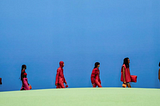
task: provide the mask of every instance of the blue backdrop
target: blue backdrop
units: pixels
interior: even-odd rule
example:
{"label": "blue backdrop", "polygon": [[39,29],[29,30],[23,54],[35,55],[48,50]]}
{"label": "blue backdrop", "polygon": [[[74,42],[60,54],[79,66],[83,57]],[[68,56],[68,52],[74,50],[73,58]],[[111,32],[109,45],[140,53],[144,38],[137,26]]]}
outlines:
{"label": "blue backdrop", "polygon": [[55,88],[55,81],[56,71],[59,66],[59,61],[65,61],[64,73],[67,81],[70,87],[92,87],[90,77],[95,62],[101,62],[100,71],[100,75],[103,87],[121,87],[120,74],[122,64],[125,57],[129,57],[131,61],[130,66],[131,74],[138,76],[138,83],[132,83],[132,87],[159,88],[160,84],[158,80],[158,64],[160,60],[160,41],[159,43],[160,35],[160,0],[57,0],[29,0],[25,1],[19,0],[1,0],[0,3],[0,77],[3,78],[3,83],[0,87],[0,91],[9,90],[18,90],[21,88],[20,73],[22,64],[26,64],[29,82],[32,85],[33,89],[38,89]]}

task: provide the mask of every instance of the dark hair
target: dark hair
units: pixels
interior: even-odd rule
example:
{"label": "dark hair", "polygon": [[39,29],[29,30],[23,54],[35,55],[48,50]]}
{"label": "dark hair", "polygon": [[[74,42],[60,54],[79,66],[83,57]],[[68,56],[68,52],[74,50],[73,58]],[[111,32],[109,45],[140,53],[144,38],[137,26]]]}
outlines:
{"label": "dark hair", "polygon": [[23,64],[21,70],[28,68],[26,66],[26,65]]}
{"label": "dark hair", "polygon": [[97,62],[96,61],[94,69],[95,67],[96,69],[98,65],[101,65],[99,64],[101,63]]}
{"label": "dark hair", "polygon": [[160,61],[159,63],[159,68],[160,66]]}
{"label": "dark hair", "polygon": [[25,76],[23,75],[25,72],[26,71],[22,71],[24,69],[26,69],[26,65],[23,64],[21,69],[21,81]]}
{"label": "dark hair", "polygon": [[126,68],[129,68],[128,58],[129,59],[127,56],[126,58],[124,58],[123,64],[125,64]]}

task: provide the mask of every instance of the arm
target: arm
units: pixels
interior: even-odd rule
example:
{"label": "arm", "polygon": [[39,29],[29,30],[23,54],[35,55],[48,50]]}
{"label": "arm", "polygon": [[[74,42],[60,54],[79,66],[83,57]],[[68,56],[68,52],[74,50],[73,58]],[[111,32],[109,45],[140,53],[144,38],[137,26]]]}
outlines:
{"label": "arm", "polygon": [[123,75],[124,83],[126,83],[125,76],[125,68],[123,66]]}
{"label": "arm", "polygon": [[91,76],[91,83],[94,84],[95,82],[95,71],[93,69]]}
{"label": "arm", "polygon": [[56,80],[55,85],[57,86],[59,78],[59,69],[57,69]]}
{"label": "arm", "polygon": [[22,77],[22,85],[24,88],[24,79]]}
{"label": "arm", "polygon": [[25,71],[21,72],[21,76],[22,86],[24,86],[24,80],[23,82],[24,75],[23,77],[24,72]]}
{"label": "arm", "polygon": [[100,72],[98,72],[99,76],[99,77],[98,81],[100,82],[101,85],[100,75]]}
{"label": "arm", "polygon": [[64,78],[64,83],[67,84],[66,79],[65,81],[65,76]]}
{"label": "arm", "polygon": [[63,81],[66,85],[67,83],[64,76],[63,69],[62,69],[60,73],[60,75],[63,79]]}

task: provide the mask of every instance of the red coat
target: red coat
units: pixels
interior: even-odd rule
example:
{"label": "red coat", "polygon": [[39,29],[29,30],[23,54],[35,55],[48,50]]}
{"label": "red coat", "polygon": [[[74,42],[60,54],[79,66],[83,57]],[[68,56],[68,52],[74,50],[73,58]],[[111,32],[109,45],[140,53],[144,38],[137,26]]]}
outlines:
{"label": "red coat", "polygon": [[125,81],[127,82],[131,82],[131,77],[129,68],[126,68],[125,64],[123,64],[121,70],[121,81],[124,82],[123,75],[123,66],[125,69]]}
{"label": "red coat", "polygon": [[66,83],[66,81],[63,73],[63,69],[64,68],[60,67],[57,69],[56,80],[55,84],[57,85],[62,82],[65,83]]}
{"label": "red coat", "polygon": [[95,80],[98,80],[101,84],[100,75],[99,77],[100,73],[100,70],[98,68],[94,68],[92,71],[91,78],[91,83],[94,84],[95,82]]}

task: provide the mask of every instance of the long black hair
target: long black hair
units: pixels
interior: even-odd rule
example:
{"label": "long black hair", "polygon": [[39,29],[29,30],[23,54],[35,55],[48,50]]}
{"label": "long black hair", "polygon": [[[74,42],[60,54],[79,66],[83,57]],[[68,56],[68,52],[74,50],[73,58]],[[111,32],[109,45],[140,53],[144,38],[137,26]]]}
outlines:
{"label": "long black hair", "polygon": [[101,65],[99,64],[101,63],[97,62],[96,61],[94,69],[95,67],[96,69],[98,65]]}
{"label": "long black hair", "polygon": [[159,68],[160,66],[160,61],[159,63]]}
{"label": "long black hair", "polygon": [[24,71],[22,71],[23,70],[27,68],[26,65],[23,64],[21,69],[21,80],[25,77],[24,76],[23,74],[26,72]]}
{"label": "long black hair", "polygon": [[127,56],[126,58],[124,58],[123,64],[125,64],[126,68],[129,68],[128,58],[129,59]]}
{"label": "long black hair", "polygon": [[25,64],[23,64],[21,70],[22,72],[22,70],[27,68]]}

